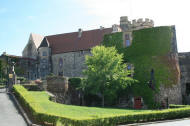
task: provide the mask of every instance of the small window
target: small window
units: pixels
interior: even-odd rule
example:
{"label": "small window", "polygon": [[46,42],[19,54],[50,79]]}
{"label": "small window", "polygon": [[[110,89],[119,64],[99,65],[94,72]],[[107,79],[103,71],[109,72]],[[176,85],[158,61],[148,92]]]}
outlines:
{"label": "small window", "polygon": [[82,50],[79,52],[82,54],[84,54],[84,51]]}
{"label": "small window", "polygon": [[61,57],[59,60],[59,67],[62,68],[63,66],[63,59]]}
{"label": "small window", "polygon": [[130,40],[126,40],[126,47],[130,46]]}
{"label": "small window", "polygon": [[131,70],[131,65],[128,65],[127,68],[129,70]]}
{"label": "small window", "polygon": [[47,63],[47,60],[45,59],[42,60],[43,63]]}
{"label": "small window", "polygon": [[126,47],[130,46],[131,45],[130,38],[130,37],[127,33],[125,36],[125,41]]}
{"label": "small window", "polygon": [[43,56],[47,56],[47,52],[45,50],[42,55]]}
{"label": "small window", "polygon": [[186,83],[186,95],[190,95],[190,83]]}

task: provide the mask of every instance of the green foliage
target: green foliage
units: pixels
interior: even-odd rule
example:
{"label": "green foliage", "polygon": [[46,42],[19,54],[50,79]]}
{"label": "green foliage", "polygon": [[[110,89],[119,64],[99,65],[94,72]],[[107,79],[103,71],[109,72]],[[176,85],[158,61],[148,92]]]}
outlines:
{"label": "green foliage", "polygon": [[18,75],[22,75],[26,73],[26,70],[23,68],[19,66],[16,66],[15,69],[15,73]]}
{"label": "green foliage", "polygon": [[107,46],[105,47],[110,47],[114,46],[117,50],[119,53],[123,51],[121,50],[123,47],[123,36],[122,38],[123,34],[122,32],[116,32],[118,33],[106,34],[104,37],[104,42],[103,40],[102,45]]}
{"label": "green foliage", "polygon": [[126,87],[133,82],[133,79],[127,77],[127,73],[126,66],[127,65],[123,64],[123,56],[122,54],[118,54],[115,48],[113,47],[109,47],[107,48],[103,46],[97,46],[92,49],[92,56],[86,56],[86,60],[85,62],[87,66],[87,70],[84,71],[84,73],[87,77],[87,82],[88,84],[86,85],[89,91],[91,91],[92,94],[100,94],[102,98],[102,105],[104,105],[104,97],[107,98],[114,98],[109,100],[115,100],[113,99],[117,97],[116,91],[120,88],[124,88]]}
{"label": "green foliage", "polygon": [[[125,47],[119,47],[118,49],[119,42],[121,46],[123,42],[122,37],[123,39],[123,37],[122,33],[113,34],[107,35],[104,38],[103,44],[109,47],[111,46],[115,46],[115,43],[119,53],[120,52],[124,54],[124,62],[130,63],[134,65],[135,68],[134,73],[134,79],[138,80],[140,82],[133,85],[132,86],[133,91],[134,95],[141,96],[143,97],[146,103],[149,107],[153,107],[154,103],[154,94],[159,91],[160,84],[164,84],[165,86],[169,86],[173,84],[176,84],[177,76],[177,71],[176,67],[172,62],[169,58],[170,53],[171,49],[172,31],[171,27],[156,27],[154,28],[150,28],[133,31],[132,36],[133,36],[132,45],[129,47],[123,48]],[[148,86],[148,82],[150,79],[150,75],[151,69],[154,69],[155,82],[156,86],[156,92],[155,92],[151,89]]]}
{"label": "green foliage", "polygon": [[83,79],[79,78],[75,77],[76,78],[69,78],[68,82],[69,80],[69,84],[70,84],[75,88],[80,88],[81,86],[81,80]]}
{"label": "green foliage", "polygon": [[44,126],[45,126],[44,122],[52,123],[56,126],[68,125],[69,126],[114,126],[118,124],[131,123],[160,120],[168,119],[181,118],[190,116],[190,106],[186,106],[181,108],[176,108],[161,110],[140,110],[124,109],[108,108],[86,107],[77,106],[60,104],[49,101],[49,97],[47,93],[45,92],[37,92],[28,91],[23,87],[19,85],[14,85],[14,90],[17,97],[22,105],[28,109],[31,114],[34,118],[36,120]]}
{"label": "green foliage", "polygon": [[6,78],[7,67],[7,63],[3,60],[0,59],[0,81],[4,81]]}

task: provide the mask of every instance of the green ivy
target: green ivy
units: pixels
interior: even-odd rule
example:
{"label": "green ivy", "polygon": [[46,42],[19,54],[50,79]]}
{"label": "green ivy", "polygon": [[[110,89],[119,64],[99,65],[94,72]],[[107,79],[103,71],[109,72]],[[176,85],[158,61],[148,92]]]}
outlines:
{"label": "green ivy", "polygon": [[[165,27],[157,27],[138,30],[132,32],[132,45],[129,47],[123,47],[123,34],[122,32],[109,34],[104,36],[103,45],[108,46],[114,46],[119,50],[117,51],[124,54],[124,60],[125,62],[133,64],[135,68],[134,71],[134,79],[139,80],[140,83],[135,84],[132,88],[133,90],[134,95],[143,97],[146,103],[149,107],[153,107],[154,103],[154,94],[159,92],[159,88],[160,84],[164,84],[166,87],[176,83],[177,76],[177,70],[169,60],[169,56],[171,52],[172,29],[172,27],[168,26],[167,26],[163,26]],[[150,88],[148,86],[148,82],[150,79],[150,75],[151,69],[154,69],[155,85],[156,90],[154,91]]]}

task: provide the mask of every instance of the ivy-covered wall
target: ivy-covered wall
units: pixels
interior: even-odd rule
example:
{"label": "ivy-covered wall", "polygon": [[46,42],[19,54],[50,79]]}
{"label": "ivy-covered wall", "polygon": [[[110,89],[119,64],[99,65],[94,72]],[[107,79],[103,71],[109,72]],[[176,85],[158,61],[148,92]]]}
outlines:
{"label": "ivy-covered wall", "polygon": [[[134,95],[143,97],[147,105],[152,106],[154,102],[154,94],[159,93],[159,89],[160,85],[162,85],[167,88],[178,83],[179,75],[179,73],[177,67],[178,64],[176,60],[175,55],[176,52],[172,52],[172,39],[173,35],[172,28],[171,26],[164,26],[162,27],[158,27],[143,29],[135,31],[133,31],[132,36],[133,38],[132,45],[128,47],[123,47],[123,34],[125,34],[121,32],[119,33],[115,33],[107,35],[104,36],[103,45],[108,46],[115,46],[118,50],[119,53],[123,53],[124,55],[124,60],[125,62],[133,64],[135,68],[134,71],[134,78],[138,80],[141,83],[135,84],[132,87]],[[154,78],[155,90],[152,90],[148,85],[149,80],[150,82],[151,76],[151,70],[154,69]]]}

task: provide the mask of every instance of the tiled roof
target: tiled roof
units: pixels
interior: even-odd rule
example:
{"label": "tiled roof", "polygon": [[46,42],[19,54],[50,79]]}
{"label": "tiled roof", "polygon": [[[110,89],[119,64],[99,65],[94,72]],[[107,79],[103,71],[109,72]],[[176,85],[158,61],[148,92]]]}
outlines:
{"label": "tiled roof", "polygon": [[77,51],[82,50],[86,50],[91,48],[97,45],[100,45],[103,39],[103,36],[112,32],[112,28],[106,28],[102,29],[98,29],[87,31],[83,31],[81,37],[78,36],[79,32],[68,33],[55,35],[47,36],[46,37],[49,43],[49,47],[51,48],[52,52],[52,54],[57,54],[67,52]]}

